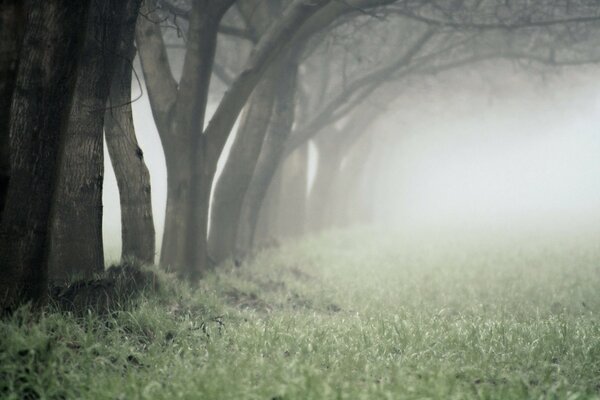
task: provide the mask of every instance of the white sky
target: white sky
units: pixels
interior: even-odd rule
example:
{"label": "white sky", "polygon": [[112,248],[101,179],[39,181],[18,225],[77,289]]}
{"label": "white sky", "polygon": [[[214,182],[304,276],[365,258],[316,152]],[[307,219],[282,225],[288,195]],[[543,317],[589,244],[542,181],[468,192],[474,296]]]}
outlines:
{"label": "white sky", "polygon": [[375,129],[389,135],[394,144],[387,171],[382,171],[388,184],[376,192],[380,219],[400,225],[463,227],[485,227],[506,229],[541,226],[552,229],[582,225],[600,227],[600,85],[593,80],[587,81],[578,74],[574,76],[564,73],[545,82],[522,76],[485,82],[489,77],[484,74],[481,81],[464,88],[464,80],[454,75],[439,78],[437,85],[425,94],[416,87],[412,91],[412,99],[419,104],[416,111],[406,112],[411,100],[405,96],[389,109],[394,110],[378,121]]}

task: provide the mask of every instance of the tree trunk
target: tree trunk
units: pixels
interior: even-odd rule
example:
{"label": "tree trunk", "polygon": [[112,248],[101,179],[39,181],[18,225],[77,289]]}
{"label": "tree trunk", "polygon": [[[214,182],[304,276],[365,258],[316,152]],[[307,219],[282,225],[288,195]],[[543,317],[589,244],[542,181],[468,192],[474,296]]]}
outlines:
{"label": "tree trunk", "polygon": [[332,213],[334,209],[331,207],[333,188],[343,159],[342,144],[338,141],[340,136],[333,133],[326,132],[316,137],[316,142],[318,154],[318,161],[315,178],[310,193],[308,201],[309,215],[309,224],[311,232],[317,232],[331,227],[333,223]]}
{"label": "tree trunk", "polygon": [[47,285],[49,233],[52,210],[56,208],[55,195],[61,155],[77,71],[77,65],[86,28],[89,1],[49,0],[42,2],[31,0],[23,3],[27,21],[11,112],[10,129],[11,163],[11,179],[6,200],[4,214],[0,228],[0,264],[4,270],[0,277],[0,304],[4,309],[30,301],[36,303],[43,299]]}
{"label": "tree trunk", "polygon": [[281,237],[297,237],[305,233],[306,229],[308,176],[308,144],[297,149],[285,159],[282,165],[282,188],[279,203],[278,201],[279,210],[277,210],[278,216],[279,226],[278,230]]}
{"label": "tree trunk", "polygon": [[209,242],[210,254],[213,260],[218,263],[233,255],[241,207],[260,153],[271,116],[280,72],[275,64],[255,90],[245,111],[237,134],[233,143],[225,165],[214,192],[211,216],[211,224]]}
{"label": "tree trunk", "polygon": [[115,54],[120,37],[124,7],[128,1],[118,0],[92,1],[86,38],[79,67],[72,106],[65,138],[64,154],[60,167],[56,201],[61,205],[56,209],[52,225],[49,272],[51,282],[63,282],[79,278],[88,279],[104,270],[104,261],[102,231],[102,190],[104,170],[103,141],[104,114],[117,58]]}
{"label": "tree trunk", "polygon": [[211,151],[207,147],[203,130],[208,91],[216,46],[218,26],[223,15],[232,4],[234,0],[200,0],[194,2],[191,12],[186,55],[181,80],[178,85],[172,77],[159,25],[160,19],[152,10],[153,2],[144,5],[142,13],[148,17],[139,19],[136,37],[153,113],[164,149],[167,168],[167,204],[161,254],[161,264],[175,269],[182,275],[194,280],[202,274],[199,265],[206,266],[206,249],[208,204],[212,179],[211,168],[206,168]]}
{"label": "tree trunk", "polygon": [[[178,172],[189,180],[184,183],[188,189],[182,193],[184,197],[183,206],[183,252],[177,255],[177,264],[181,266],[180,273],[193,282],[197,280],[204,274],[207,264],[208,214],[212,181],[216,168],[216,161],[211,165],[210,154],[214,150],[207,146],[207,141],[203,131],[208,92],[216,48],[219,23],[227,8],[217,8],[211,13],[206,13],[205,9],[196,7],[198,21],[195,25],[191,19],[186,59],[175,110],[176,129],[174,129],[175,135],[186,138],[185,160],[189,160],[188,170]],[[185,91],[186,84],[191,90]],[[191,41],[192,36],[197,41]]]}
{"label": "tree trunk", "polygon": [[[366,218],[365,206],[362,193],[365,167],[371,155],[372,144],[373,142],[372,135],[365,135],[362,140],[355,145],[347,154],[345,158],[343,167],[334,183],[332,196],[329,203],[332,210],[333,224],[340,227],[349,226],[355,223],[365,222]],[[334,203],[336,207],[331,207]]]}
{"label": "tree trunk", "polygon": [[155,231],[152,210],[150,176],[144,160],[143,153],[138,144],[132,119],[131,100],[132,65],[135,54],[134,38],[135,30],[135,25],[141,2],[140,0],[129,1],[124,20],[123,33],[117,47],[118,59],[109,97],[109,101],[105,115],[105,134],[107,146],[119,189],[121,216],[122,246],[121,260],[136,259],[149,264],[153,264],[155,255]]}
{"label": "tree trunk", "polygon": [[[194,282],[208,266],[207,247],[207,228],[210,192],[218,160],[236,119],[251,93],[267,69],[306,20],[331,0],[318,0],[308,3],[303,0],[294,0],[259,40],[241,73],[224,96],[207,127],[201,136],[206,96],[216,42],[216,32],[220,19],[214,10],[225,12],[234,1],[230,0],[194,1],[190,17],[190,32],[181,82],[176,86],[169,69],[159,29],[143,21],[137,35],[145,75],[153,111],[166,154],[169,181],[178,180],[174,183],[168,182],[168,196],[179,195],[184,199],[175,212],[182,214],[183,228],[169,221],[165,222],[165,235],[172,231],[183,231],[183,254],[168,248],[163,254],[171,256],[164,262],[180,266],[180,273]],[[174,162],[169,154],[190,163],[191,168],[184,171],[172,171],[171,166]],[[164,236],[163,243],[167,246],[179,246],[178,240]],[[168,199],[166,220],[171,219],[170,211],[174,209],[175,201]],[[214,31],[207,30],[208,26],[215,27]],[[184,146],[173,145],[173,140]]]}
{"label": "tree trunk", "polygon": [[280,237],[279,228],[279,213],[281,200],[282,184],[282,179],[281,168],[278,168],[270,182],[262,203],[259,208],[258,217],[254,234],[254,244],[260,246],[261,243],[268,243]]}
{"label": "tree trunk", "polygon": [[295,97],[298,69],[297,59],[291,57],[282,71],[285,71],[280,78],[276,101],[270,126],[266,137],[253,175],[246,193],[240,214],[240,221],[236,241],[236,259],[243,259],[252,248],[260,209],[270,184],[280,163],[286,141],[290,133],[294,118]]}
{"label": "tree trunk", "polygon": [[22,37],[22,29],[24,25],[22,5],[20,0],[7,0],[0,2],[0,221],[2,216],[10,175],[9,127],[10,113],[13,92],[15,84],[19,53]]}

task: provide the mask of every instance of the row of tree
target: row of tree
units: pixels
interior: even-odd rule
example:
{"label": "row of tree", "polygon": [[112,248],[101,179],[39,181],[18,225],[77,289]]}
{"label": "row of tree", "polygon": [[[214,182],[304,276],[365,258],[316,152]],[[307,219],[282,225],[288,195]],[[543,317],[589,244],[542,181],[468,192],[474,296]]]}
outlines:
{"label": "row of tree", "polygon": [[[307,229],[314,231],[367,218],[356,193],[370,183],[382,142],[369,127],[402,90],[407,78],[437,73],[495,57],[549,65],[576,64],[596,61],[593,45],[600,7],[585,1],[501,1],[497,0],[416,2],[403,0],[144,0],[47,0],[4,0],[0,2],[0,260],[0,297],[3,307],[43,300],[48,283],[91,277],[104,270],[102,230],[103,139],[107,145],[119,188],[122,226],[122,256],[153,264],[156,250],[149,173],[136,138],[131,109],[132,70],[138,56],[144,81],[167,166],[167,199],[160,263],[194,282],[211,266],[230,258],[244,259],[261,236],[300,234]],[[307,192],[308,142],[317,146],[318,171],[309,196]],[[224,167],[215,183],[219,159],[225,158]],[[208,121],[208,107],[218,105]],[[230,150],[223,154],[229,140]]]}

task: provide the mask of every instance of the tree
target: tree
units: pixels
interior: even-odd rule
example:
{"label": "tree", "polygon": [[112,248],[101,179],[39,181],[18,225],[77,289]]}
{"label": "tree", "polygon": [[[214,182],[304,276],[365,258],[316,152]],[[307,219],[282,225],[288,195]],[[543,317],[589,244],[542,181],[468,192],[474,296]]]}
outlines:
{"label": "tree", "polygon": [[[266,127],[253,131],[239,130],[221,176],[216,186],[213,203],[210,240],[212,257],[219,262],[232,255],[236,238],[236,233],[239,229],[242,205],[251,180],[250,171],[254,171],[267,128]],[[290,45],[291,53],[301,53],[295,57],[306,57],[315,46],[311,42],[318,42],[334,22],[349,14],[362,15],[363,9],[391,2],[358,0],[344,3],[332,2],[314,15],[303,25]],[[277,213],[277,219],[283,224],[281,228],[289,234],[298,234],[303,231],[305,202],[307,181],[307,148],[295,153],[294,159],[288,162],[281,176],[282,194],[288,198],[282,202],[294,201],[293,213]],[[251,2],[242,2],[237,3],[251,30],[258,31],[253,27],[266,25],[264,20],[269,18],[268,6],[258,7]],[[250,197],[267,191],[261,189],[255,191]],[[258,213],[260,202],[254,212]],[[255,143],[250,147],[247,143]],[[267,75],[266,79],[273,75]]]}
{"label": "tree", "polygon": [[122,245],[122,260],[135,259],[153,265],[155,256],[155,233],[152,209],[150,175],[145,163],[143,153],[137,142],[132,115],[131,100],[132,67],[136,50],[134,45],[135,27],[141,3],[140,0],[129,1],[123,17],[124,23],[117,49],[117,57],[115,71],[105,115],[105,135],[107,147],[116,178],[119,191],[121,215]]}
{"label": "tree", "polygon": [[0,225],[0,262],[4,270],[0,277],[0,301],[4,309],[29,301],[38,302],[44,298],[46,287],[48,267],[49,232],[52,210],[56,208],[55,197],[60,157],[62,153],[80,52],[85,34],[89,1],[49,0],[43,3],[30,0],[23,4],[26,24],[12,104],[10,122],[11,176],[2,221]]}
{"label": "tree", "polygon": [[278,81],[279,85],[277,92],[277,97],[273,114],[257,163],[242,204],[235,246],[235,258],[240,261],[247,255],[253,245],[260,207],[281,159],[285,143],[291,130],[294,119],[295,98],[298,72],[298,58],[290,57],[286,66],[281,70],[286,72]]}
{"label": "tree", "polygon": [[4,1],[0,3],[0,220],[7,192],[10,175],[9,128],[10,109],[15,82],[16,74],[18,63],[18,57],[23,33],[22,28],[24,24],[22,12],[22,5],[20,1],[14,0],[9,1]]}
{"label": "tree", "polygon": [[[341,132],[338,138],[333,140],[319,139],[327,132],[339,131],[333,124],[350,114],[369,98],[375,98],[376,89],[388,82],[417,74],[428,74],[459,67],[485,59],[496,58],[523,59],[546,63],[563,65],[582,62],[572,54],[573,40],[565,40],[565,30],[571,34],[577,32],[581,36],[581,27],[575,30],[565,28],[564,24],[580,24],[581,18],[558,17],[547,18],[544,22],[535,21],[533,25],[519,21],[504,25],[491,22],[489,26],[477,25],[471,28],[468,22],[457,23],[449,30],[443,22],[432,23],[420,17],[413,18],[409,5],[399,2],[390,7],[380,9],[380,15],[389,15],[390,10],[404,17],[403,25],[409,26],[411,18],[422,27],[408,31],[417,33],[414,43],[397,57],[382,61],[354,77],[346,77],[344,65],[333,67],[343,78],[339,89],[328,96],[326,86],[319,82],[310,91],[318,100],[307,99],[309,103],[317,104],[314,115],[305,122],[298,121],[288,141],[286,155],[290,154],[298,147],[313,139],[319,149],[319,165],[311,194],[314,220],[325,221],[330,213],[326,208],[332,206],[321,197],[331,197],[333,176],[340,171],[339,163],[345,158],[342,151],[345,133],[353,136],[351,128],[348,132]],[[469,10],[472,15],[480,15],[479,3]],[[548,25],[559,25],[560,29],[548,30]],[[563,54],[559,61],[557,48],[561,49]],[[351,38],[356,44],[356,35],[345,35]],[[533,15],[537,10],[533,7],[529,12]],[[331,59],[331,50],[324,53]],[[567,49],[571,52],[570,56],[565,55]],[[327,96],[327,101],[317,101]],[[491,34],[482,34],[481,29]],[[585,18],[588,22],[596,19]],[[283,207],[287,205],[274,202]],[[572,11],[581,13],[581,9]],[[371,110],[376,115],[378,110]]]}
{"label": "tree", "polygon": [[[267,69],[307,19],[326,4],[328,0],[311,1],[295,0],[285,10],[279,20],[273,23],[257,43],[242,71],[224,96],[207,127],[203,130],[206,99],[213,62],[219,22],[229,7],[234,3],[230,1],[194,1],[191,12],[187,48],[182,76],[178,86],[173,78],[168,63],[160,30],[152,21],[142,20],[138,26],[137,39],[154,117],[161,137],[167,163],[168,185],[167,206],[161,258],[161,264],[176,266],[180,273],[193,281],[200,277],[207,266],[208,214],[212,184],[218,160],[237,117],[251,93]],[[152,10],[147,5],[144,13],[153,16]]]}
{"label": "tree", "polygon": [[104,113],[118,56],[117,45],[122,33],[123,16],[129,1],[119,0],[92,1],[86,38],[80,60],[73,101],[64,142],[64,153],[61,160],[56,202],[61,205],[53,213],[50,256],[50,277],[52,281],[66,281],[75,278],[89,278],[104,271],[104,259],[102,233],[102,190],[104,170],[103,141]]}

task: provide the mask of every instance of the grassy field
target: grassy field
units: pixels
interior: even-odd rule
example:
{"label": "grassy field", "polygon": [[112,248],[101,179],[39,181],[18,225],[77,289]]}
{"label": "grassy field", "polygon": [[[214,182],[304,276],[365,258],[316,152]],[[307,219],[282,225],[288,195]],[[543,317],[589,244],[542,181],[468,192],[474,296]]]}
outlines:
{"label": "grassy field", "polygon": [[196,294],[165,277],[158,294],[147,294],[136,308],[103,316],[88,315],[81,318],[49,311],[40,317],[23,310],[0,324],[0,398],[17,399],[139,399],[373,399],[523,399],[600,399],[600,248],[597,241],[590,244],[551,240],[523,245],[523,241],[459,242],[429,242],[364,230],[326,234],[261,252],[251,263],[240,268],[228,266],[204,280]]}

